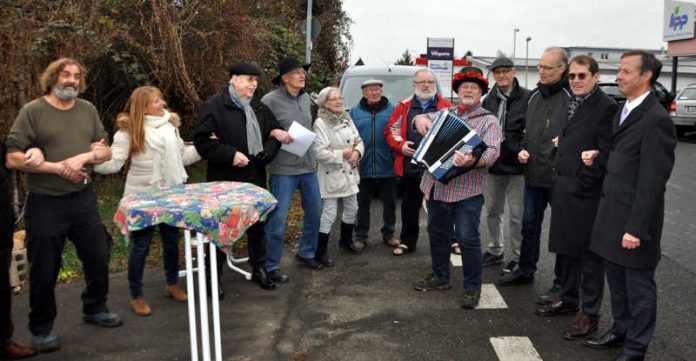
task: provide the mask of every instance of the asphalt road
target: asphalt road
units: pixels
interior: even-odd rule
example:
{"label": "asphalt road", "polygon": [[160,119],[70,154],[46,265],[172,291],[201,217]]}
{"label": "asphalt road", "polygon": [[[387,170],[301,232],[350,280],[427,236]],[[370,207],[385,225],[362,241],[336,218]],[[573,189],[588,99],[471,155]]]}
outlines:
{"label": "asphalt road", "polygon": [[[546,233],[543,239],[539,273],[534,284],[508,287],[495,287],[497,267],[484,269],[487,304],[497,308],[469,310],[460,309],[461,269],[454,268],[452,290],[424,293],[413,290],[411,284],[429,272],[430,260],[423,216],[422,235],[417,252],[401,257],[393,257],[379,238],[380,201],[374,200],[372,239],[366,254],[357,256],[337,250],[337,234],[332,234],[330,250],[337,267],[320,271],[309,270],[297,264],[292,257],[294,250],[286,249],[282,268],[292,278],[290,283],[278,286],[277,291],[264,291],[228,270],[224,278],[226,297],[221,303],[223,360],[526,360],[611,360],[621,351],[617,349],[599,351],[586,348],[576,341],[564,341],[561,336],[573,319],[572,315],[546,318],[534,316],[536,294],[550,286],[553,258],[546,250]],[[124,317],[124,325],[116,329],[99,329],[80,322],[80,303],[81,281],[58,287],[59,314],[55,328],[62,341],[62,348],[55,353],[39,355],[35,360],[190,360],[186,304],[173,302],[163,296],[163,273],[158,268],[146,271],[145,294],[155,313],[148,317],[134,316],[128,308],[126,273],[114,274],[111,279],[110,308]],[[677,149],[677,164],[668,187],[662,260],[657,269],[658,299],[658,324],[647,360],[696,360],[696,245],[695,226],[696,200],[696,135],[681,140]],[[17,340],[27,343],[30,337],[26,328],[28,300],[26,292],[13,300]],[[611,312],[606,290],[600,332],[609,328]],[[523,340],[522,346],[511,346],[511,357],[500,356],[493,346]],[[481,232],[485,243],[488,234]]]}

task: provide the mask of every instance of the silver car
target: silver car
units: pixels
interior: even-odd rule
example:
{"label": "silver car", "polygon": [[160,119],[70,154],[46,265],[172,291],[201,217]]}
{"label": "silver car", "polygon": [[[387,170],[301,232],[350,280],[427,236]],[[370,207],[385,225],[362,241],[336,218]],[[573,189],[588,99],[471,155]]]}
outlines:
{"label": "silver car", "polygon": [[675,125],[678,136],[682,136],[687,132],[696,130],[696,84],[690,84],[681,90],[672,104],[670,111],[670,115]]}

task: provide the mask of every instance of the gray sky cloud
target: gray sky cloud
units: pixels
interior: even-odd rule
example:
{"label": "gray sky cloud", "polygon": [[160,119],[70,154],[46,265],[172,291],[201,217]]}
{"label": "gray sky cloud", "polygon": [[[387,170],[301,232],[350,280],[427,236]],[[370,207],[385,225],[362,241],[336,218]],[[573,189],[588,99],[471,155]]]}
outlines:
{"label": "gray sky cloud", "polygon": [[344,9],[354,22],[350,28],[354,41],[350,61],[355,62],[360,56],[369,66],[395,62],[406,49],[417,55],[426,51],[427,37],[453,37],[455,41],[455,56],[460,57],[468,50],[479,56],[495,56],[498,49],[511,56],[513,49],[513,28],[520,28],[517,34],[516,57],[525,57],[525,37],[532,36],[529,46],[529,57],[538,57],[544,48],[552,45],[627,48],[659,49],[667,45],[662,40],[662,20],[664,3],[660,0],[594,0],[572,1],[530,0],[502,0],[496,1],[474,0],[378,0],[374,1],[358,0],[344,0]]}

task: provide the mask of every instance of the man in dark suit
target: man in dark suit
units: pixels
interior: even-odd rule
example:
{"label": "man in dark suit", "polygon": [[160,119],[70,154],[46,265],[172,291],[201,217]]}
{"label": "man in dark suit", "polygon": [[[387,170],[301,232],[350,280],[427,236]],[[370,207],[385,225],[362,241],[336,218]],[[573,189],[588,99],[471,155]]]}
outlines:
{"label": "man in dark suit", "polygon": [[604,288],[604,267],[602,258],[588,250],[596,213],[599,204],[602,184],[612,138],[612,120],[617,111],[617,103],[598,88],[599,70],[596,60],[586,55],[578,55],[571,60],[568,77],[572,95],[567,112],[568,119],[557,141],[558,148],[554,171],[554,183],[552,189],[552,211],[549,238],[549,251],[557,253],[555,269],[560,270],[559,277],[560,284],[559,297],[551,303],[536,309],[536,315],[551,316],[576,312],[581,305],[581,311],[572,326],[563,337],[567,339],[582,338],[597,329]]}
{"label": "man in dark suit", "polygon": [[608,161],[601,199],[589,249],[605,259],[606,276],[610,287],[613,321],[611,329],[598,338],[585,341],[586,347],[605,348],[623,345],[623,352],[615,360],[643,360],[654,330],[656,320],[657,298],[654,276],[655,269],[660,259],[660,243],[664,214],[664,192],[674,164],[676,141],[675,128],[668,114],[649,90],[659,76],[662,64],[650,53],[643,51],[631,51],[623,53],[617,78],[619,89],[627,98],[625,105],[613,122],[613,145]]}

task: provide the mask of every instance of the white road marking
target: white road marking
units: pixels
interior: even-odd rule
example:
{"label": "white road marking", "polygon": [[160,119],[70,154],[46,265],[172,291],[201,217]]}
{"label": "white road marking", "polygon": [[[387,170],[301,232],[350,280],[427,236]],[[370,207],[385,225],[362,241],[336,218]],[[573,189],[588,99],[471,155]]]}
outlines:
{"label": "white road marking", "polygon": [[483,284],[482,286],[480,299],[479,304],[475,309],[507,309],[508,307],[506,303],[503,298],[494,284]]}
{"label": "white road marking", "polygon": [[542,361],[541,357],[534,347],[531,341],[528,337],[522,337],[509,336],[505,337],[494,337],[489,339],[500,361]]}

